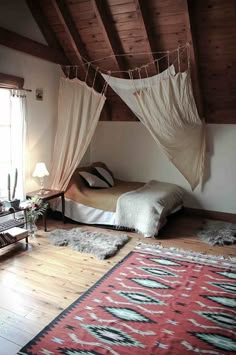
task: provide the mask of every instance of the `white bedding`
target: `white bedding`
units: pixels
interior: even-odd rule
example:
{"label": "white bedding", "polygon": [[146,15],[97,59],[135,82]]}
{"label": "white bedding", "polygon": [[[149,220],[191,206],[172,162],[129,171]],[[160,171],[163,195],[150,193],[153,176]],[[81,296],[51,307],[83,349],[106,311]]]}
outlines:
{"label": "white bedding", "polygon": [[[86,224],[94,224],[115,225],[115,212],[107,211],[88,206],[79,203],[72,200],[66,198],[65,201],[65,216],[75,221]],[[59,206],[59,210],[61,211],[61,206]]]}
{"label": "white bedding", "polygon": [[116,225],[125,226],[134,230],[142,234],[146,237],[153,237],[159,229],[166,217],[182,200],[183,196],[183,189],[177,185],[170,183],[153,180],[147,183],[143,186],[136,190],[128,192],[120,196],[117,201],[116,212]]}
{"label": "white bedding", "polygon": [[[74,221],[81,223],[95,225],[99,225],[116,226],[116,213],[114,212],[106,211],[91,207],[81,204],[67,198],[65,200],[65,216],[69,218]],[[171,210],[169,214],[175,213],[182,208],[182,203],[177,206],[172,210]],[[156,231],[156,236],[161,228],[165,224],[166,220],[162,220],[162,224],[158,225],[158,229]],[[56,209],[61,212],[61,203],[60,201]]]}

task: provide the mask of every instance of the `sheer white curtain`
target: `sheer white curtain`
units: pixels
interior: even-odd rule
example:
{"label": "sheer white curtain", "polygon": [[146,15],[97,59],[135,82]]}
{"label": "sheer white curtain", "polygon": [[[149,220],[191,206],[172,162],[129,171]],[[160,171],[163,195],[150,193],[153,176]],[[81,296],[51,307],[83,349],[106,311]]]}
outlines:
{"label": "sheer white curtain", "polygon": [[[26,117],[26,100],[24,92],[19,90],[0,89],[0,105],[1,109],[0,116],[0,140],[1,144],[0,157],[0,199],[6,200],[15,198],[24,199],[25,195],[24,183],[25,181],[24,156],[25,150],[25,139]],[[16,187],[14,197],[13,192],[16,175],[17,176]]]}
{"label": "sheer white curtain", "polygon": [[132,110],[149,131],[158,145],[164,152],[170,160],[187,180],[193,189],[198,185],[203,174],[205,154],[205,125],[199,118],[192,91],[190,75],[189,71],[181,73],[174,74],[174,69],[172,65],[170,68],[158,75],[144,79],[122,79],[110,77],[103,75],[114,91],[116,91]]}
{"label": "sheer white curtain", "polygon": [[60,85],[58,105],[58,118],[53,157],[52,174],[52,188],[64,190],[67,186],[74,171],[79,164],[87,149],[93,135],[99,119],[101,111],[104,105],[106,99],[104,95],[96,92],[93,88],[91,88],[84,82],[82,82],[78,79],[71,80],[67,78],[61,78]]}
{"label": "sheer white curtain", "polygon": [[11,136],[12,158],[11,156],[12,164],[12,190],[13,188],[14,177],[15,173],[14,170],[17,169],[18,174],[17,178],[16,197],[20,199],[25,199],[25,160],[26,128],[26,97],[23,91],[17,90],[11,90],[11,108],[10,112],[11,116]]}

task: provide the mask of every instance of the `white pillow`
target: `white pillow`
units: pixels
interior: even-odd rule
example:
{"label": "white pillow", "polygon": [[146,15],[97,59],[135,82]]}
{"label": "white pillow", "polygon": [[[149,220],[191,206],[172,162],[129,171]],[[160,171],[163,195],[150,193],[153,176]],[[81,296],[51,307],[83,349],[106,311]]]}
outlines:
{"label": "white pillow", "polygon": [[95,168],[102,177],[107,181],[110,186],[114,186],[114,181],[112,175],[105,169],[101,167],[95,167]]}
{"label": "white pillow", "polygon": [[84,171],[80,171],[79,173],[86,181],[89,185],[90,187],[94,187],[107,188],[110,186],[104,181],[95,175]]}

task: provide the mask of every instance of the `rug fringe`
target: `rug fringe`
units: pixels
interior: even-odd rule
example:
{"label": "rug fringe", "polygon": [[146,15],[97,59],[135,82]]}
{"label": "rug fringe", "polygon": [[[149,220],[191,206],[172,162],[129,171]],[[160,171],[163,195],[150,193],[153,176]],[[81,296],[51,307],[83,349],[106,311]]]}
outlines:
{"label": "rug fringe", "polygon": [[166,248],[161,245],[162,244],[158,245],[150,244],[139,242],[135,248],[134,251],[140,252],[161,252],[159,251],[176,254],[176,252],[179,253],[183,254],[184,256],[189,257],[199,258],[207,260],[213,260],[225,262],[230,261],[232,267],[233,264],[236,268],[236,257],[226,257],[219,255],[214,255],[197,252],[191,250],[187,250],[179,248],[174,247]]}

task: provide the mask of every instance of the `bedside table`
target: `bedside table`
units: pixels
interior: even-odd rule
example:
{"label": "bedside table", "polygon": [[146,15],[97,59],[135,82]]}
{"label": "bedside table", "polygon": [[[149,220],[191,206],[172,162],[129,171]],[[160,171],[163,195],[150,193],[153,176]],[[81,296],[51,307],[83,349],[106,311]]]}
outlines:
{"label": "bedside table", "polygon": [[[64,191],[59,190],[45,189],[44,189],[42,194],[41,190],[38,190],[30,192],[26,194],[26,198],[28,199],[32,197],[37,195],[43,202],[46,202],[52,199],[54,199],[58,197],[61,197],[62,213],[62,219],[64,224],[65,222],[65,202]],[[47,231],[46,212],[43,216],[44,222],[44,231]]]}

